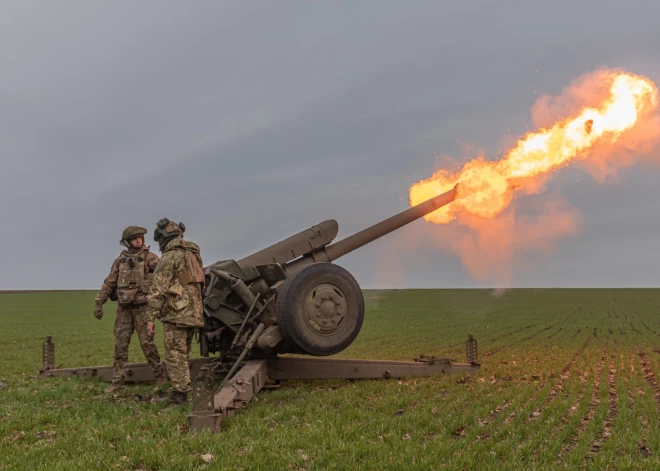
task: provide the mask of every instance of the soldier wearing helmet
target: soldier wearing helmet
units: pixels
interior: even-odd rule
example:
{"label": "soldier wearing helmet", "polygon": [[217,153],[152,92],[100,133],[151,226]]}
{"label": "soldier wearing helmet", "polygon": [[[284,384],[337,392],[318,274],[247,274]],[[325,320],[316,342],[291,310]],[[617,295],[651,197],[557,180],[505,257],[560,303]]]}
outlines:
{"label": "soldier wearing helmet", "polygon": [[182,238],[186,227],[181,223],[176,223],[165,218],[159,221],[154,232],[154,240],[159,243],[162,257],[154,273],[149,294],[147,313],[148,330],[151,336],[155,331],[154,320],[158,319],[163,323],[165,347],[165,359],[172,386],[170,402],[174,404],[186,404],[187,395],[191,390],[190,382],[189,357],[194,331],[204,325],[202,301],[202,295],[205,285],[205,279],[199,246]]}
{"label": "soldier wearing helmet", "polygon": [[103,315],[103,306],[109,298],[118,303],[114,328],[115,343],[114,348],[114,370],[112,383],[105,391],[113,392],[123,387],[125,376],[125,365],[128,360],[128,349],[133,332],[136,331],[143,352],[155,375],[158,385],[165,384],[167,380],[160,357],[152,336],[148,334],[146,314],[148,293],[152,275],[160,258],[149,251],[149,247],[144,244],[144,236],[148,230],[138,226],[129,226],[123,231],[120,243],[125,248],[112,264],[111,270],[95,299],[94,316],[100,320]]}

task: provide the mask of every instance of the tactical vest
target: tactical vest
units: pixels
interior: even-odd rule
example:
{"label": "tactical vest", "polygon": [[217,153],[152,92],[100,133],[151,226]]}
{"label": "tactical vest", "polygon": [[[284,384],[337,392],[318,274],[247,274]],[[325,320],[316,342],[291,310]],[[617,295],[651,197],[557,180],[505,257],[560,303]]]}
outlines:
{"label": "tactical vest", "polygon": [[151,283],[152,273],[146,274],[146,255],[149,251],[142,251],[132,254],[129,252],[124,251],[119,259],[119,271],[117,283],[117,297],[118,303],[123,305],[127,304],[140,305],[147,303],[147,296]]}
{"label": "tactical vest", "polygon": [[200,283],[201,288],[203,291],[205,284],[205,276],[200,255],[196,250],[190,250],[197,247],[193,244],[189,246],[187,241],[182,240],[180,247],[185,248],[185,255],[186,271],[180,273],[178,276],[179,283],[184,286],[193,282]]}

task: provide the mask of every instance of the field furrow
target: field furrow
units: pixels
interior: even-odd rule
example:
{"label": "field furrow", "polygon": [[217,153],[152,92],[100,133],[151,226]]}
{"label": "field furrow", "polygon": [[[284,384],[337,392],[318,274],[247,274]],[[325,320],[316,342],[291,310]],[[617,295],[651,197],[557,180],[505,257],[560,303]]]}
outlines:
{"label": "field furrow", "polygon": [[481,355],[484,358],[486,358],[501,352],[504,350],[535,338],[541,334],[553,328],[553,326],[546,326],[533,334],[527,337],[525,337],[517,341],[497,347],[486,352],[485,354]]}
{"label": "field furrow", "polygon": [[[525,326],[511,331],[507,331],[503,333],[500,333],[492,337],[488,337],[484,339],[479,342],[480,344],[489,343],[494,343],[500,340],[514,335],[532,328],[540,324],[539,322],[534,324]],[[464,345],[464,341],[460,341],[452,344],[446,347],[447,350],[455,349],[457,347]]]}
{"label": "field furrow", "polygon": [[569,406],[561,412],[557,423],[553,426],[549,433],[543,437],[538,445],[533,452],[533,456],[538,459],[542,454],[547,452],[549,446],[554,443],[561,442],[560,438],[568,426],[570,422],[579,410],[580,406],[583,402],[587,381],[588,370],[583,370],[579,376],[579,383],[574,393],[569,396]]}
{"label": "field furrow", "polygon": [[591,338],[587,338],[583,345],[577,350],[571,359],[564,367],[561,372],[560,376],[560,380],[554,385],[547,400],[549,402],[554,401],[557,395],[562,389],[563,385],[570,374],[572,368],[578,358],[584,351],[588,346],[591,341]]}
{"label": "field furrow", "polygon": [[585,458],[585,463],[589,463],[593,462],[595,455],[599,453],[605,441],[611,436],[613,424],[618,411],[617,405],[619,400],[618,393],[616,386],[617,378],[616,360],[617,356],[617,349],[615,344],[610,355],[610,359],[608,373],[608,407],[607,414],[603,422],[600,430],[591,445],[589,452]]}
{"label": "field furrow", "polygon": [[599,390],[602,377],[603,366],[607,355],[607,345],[603,351],[597,366],[595,370],[593,384],[590,401],[587,411],[583,415],[580,424],[561,449],[557,459],[559,463],[565,462],[566,455],[567,455],[576,448],[580,440],[591,424],[596,414],[596,410],[600,402]]}
{"label": "field furrow", "polygon": [[641,349],[638,349],[638,354],[640,358],[644,374],[644,378],[647,382],[651,389],[658,406],[660,409],[660,385],[653,369],[650,362],[649,362],[645,351]]}
{"label": "field furrow", "polygon": [[[0,469],[76,470],[81,469],[304,469],[660,469],[660,315],[660,290],[516,289],[495,295],[489,290],[365,290],[366,311],[364,325],[354,344],[335,357],[410,360],[422,353],[447,356],[463,362],[466,336],[473,333],[478,342],[481,371],[475,375],[438,375],[431,377],[352,381],[337,379],[285,382],[277,389],[261,393],[239,413],[223,423],[220,435],[198,434],[186,430],[189,407],[169,408],[152,400],[152,385],[130,385],[116,399],[105,395],[102,381],[70,377],[38,379],[42,338],[52,334],[56,343],[56,363],[67,367],[112,364],[114,304],[107,303],[102,321],[92,317],[94,292],[0,294],[0,443]],[[129,361],[145,361],[135,336],[129,348]],[[156,345],[163,356],[162,329],[157,329]],[[198,345],[193,343],[192,358],[199,357]],[[200,457],[213,455],[209,464]]]}
{"label": "field furrow", "polygon": [[[519,447],[525,447],[530,437],[538,437],[539,426],[532,425],[531,421],[536,421],[541,415],[537,405],[542,401],[548,401],[550,394],[566,381],[574,364],[581,362],[581,354],[584,350],[582,345],[568,360],[562,368],[552,372],[542,379],[538,386],[531,395],[513,404],[507,404],[506,409],[512,411],[507,414],[502,414],[504,408],[497,409],[495,417],[488,417],[479,420],[484,424],[485,430],[475,437],[474,441],[470,444],[470,449],[476,452],[482,451],[487,447],[493,448],[494,453],[505,453],[504,449],[510,446],[512,441],[517,440]],[[549,349],[551,345],[548,337],[544,343],[538,345],[543,349]],[[517,437],[521,430],[526,430],[522,438]],[[542,424],[541,428],[549,428],[548,424]],[[552,378],[558,378],[558,380],[552,381]]]}
{"label": "field furrow", "polygon": [[635,327],[635,326],[631,320],[629,323],[629,324],[631,328],[635,333],[640,334],[642,333]]}
{"label": "field furrow", "polygon": [[[645,394],[642,388],[649,386],[644,376],[645,375],[644,368],[642,364],[642,358],[633,352],[630,352],[631,368],[631,374],[629,382],[631,394],[630,408],[632,417],[631,422],[638,425],[640,430],[639,435],[635,443],[638,457],[643,460],[648,458],[652,455],[651,440],[651,431],[656,428],[650,423],[653,418],[653,414],[644,411],[637,407],[644,398]],[[651,397],[653,409],[658,412],[657,402]]]}
{"label": "field furrow", "polygon": [[525,438],[520,441],[519,448],[526,454],[537,459],[547,451],[548,447],[562,431],[567,424],[571,416],[575,414],[583,398],[589,370],[584,369],[589,359],[583,355],[591,339],[587,338],[582,346],[578,349],[560,372],[559,379],[550,389],[549,393],[543,400],[539,398],[536,406],[521,425],[527,432]]}
{"label": "field furrow", "polygon": [[640,321],[640,322],[644,328],[655,335],[657,335],[657,332],[646,324],[644,321]]}

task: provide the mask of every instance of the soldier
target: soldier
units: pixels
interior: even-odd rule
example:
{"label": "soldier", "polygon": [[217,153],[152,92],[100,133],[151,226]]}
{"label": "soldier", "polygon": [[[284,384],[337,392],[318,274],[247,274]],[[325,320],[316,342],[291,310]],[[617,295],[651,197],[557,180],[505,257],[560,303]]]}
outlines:
{"label": "soldier", "polygon": [[166,354],[165,359],[172,386],[170,402],[177,405],[187,403],[187,396],[191,389],[190,384],[189,357],[193,336],[196,329],[204,325],[202,302],[202,295],[205,285],[204,271],[199,248],[196,244],[182,239],[186,227],[181,223],[177,224],[166,218],[159,221],[154,232],[154,240],[159,243],[162,257],[154,273],[149,296],[147,314],[147,324],[150,335],[154,335],[155,330],[154,319],[160,319],[163,325]]}
{"label": "soldier", "polygon": [[121,389],[125,379],[125,365],[128,360],[128,349],[133,332],[137,331],[138,338],[143,352],[155,375],[157,385],[165,384],[167,380],[163,366],[152,336],[148,334],[146,314],[147,308],[147,296],[152,275],[160,258],[149,251],[149,247],[144,245],[144,235],[148,231],[144,228],[130,225],[123,232],[120,244],[126,247],[112,265],[110,273],[105,279],[101,288],[95,299],[96,306],[94,312],[95,317],[100,320],[103,315],[103,305],[110,298],[118,301],[114,330],[115,341],[114,348],[114,370],[111,384],[105,391],[109,393]]}

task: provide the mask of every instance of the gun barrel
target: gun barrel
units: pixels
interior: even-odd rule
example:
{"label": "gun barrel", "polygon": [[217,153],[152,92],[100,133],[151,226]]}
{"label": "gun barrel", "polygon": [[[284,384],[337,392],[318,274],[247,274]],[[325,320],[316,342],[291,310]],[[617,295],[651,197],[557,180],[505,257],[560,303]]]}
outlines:
{"label": "gun barrel", "polygon": [[428,200],[380,222],[360,231],[325,248],[326,251],[331,261],[336,259],[359,248],[416,220],[454,201],[456,194],[456,187],[449,191]]}
{"label": "gun barrel", "polygon": [[310,254],[286,264],[286,270],[291,273],[304,266],[319,261],[330,262],[402,227],[454,201],[456,197],[456,185],[453,189],[429,199],[424,202],[377,223],[331,245],[326,246]]}

